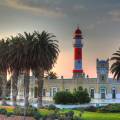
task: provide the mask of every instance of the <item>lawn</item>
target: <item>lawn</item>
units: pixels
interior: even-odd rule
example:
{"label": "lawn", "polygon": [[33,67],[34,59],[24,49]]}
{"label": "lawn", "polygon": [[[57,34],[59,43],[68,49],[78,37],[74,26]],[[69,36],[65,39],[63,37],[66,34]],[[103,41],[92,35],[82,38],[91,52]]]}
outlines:
{"label": "lawn", "polygon": [[120,120],[120,113],[103,113],[89,112],[85,112],[82,117],[84,120]]}
{"label": "lawn", "polygon": [[[120,120],[120,113],[105,113],[91,112],[87,112],[85,111],[82,116],[83,120]],[[79,112],[80,113],[78,110],[74,110],[74,114],[77,116],[79,116]],[[70,110],[62,110],[62,112],[66,112]]]}

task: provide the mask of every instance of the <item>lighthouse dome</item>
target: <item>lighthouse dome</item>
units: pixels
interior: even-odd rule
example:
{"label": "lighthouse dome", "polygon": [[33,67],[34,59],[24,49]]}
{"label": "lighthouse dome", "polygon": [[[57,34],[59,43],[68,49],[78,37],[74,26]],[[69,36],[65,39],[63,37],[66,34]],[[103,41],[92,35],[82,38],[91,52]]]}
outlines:
{"label": "lighthouse dome", "polygon": [[75,34],[82,34],[82,32],[79,28],[78,26],[76,30],[75,29]]}
{"label": "lighthouse dome", "polygon": [[79,28],[78,26],[74,33],[74,39],[79,38],[83,39],[82,38],[82,32]]}

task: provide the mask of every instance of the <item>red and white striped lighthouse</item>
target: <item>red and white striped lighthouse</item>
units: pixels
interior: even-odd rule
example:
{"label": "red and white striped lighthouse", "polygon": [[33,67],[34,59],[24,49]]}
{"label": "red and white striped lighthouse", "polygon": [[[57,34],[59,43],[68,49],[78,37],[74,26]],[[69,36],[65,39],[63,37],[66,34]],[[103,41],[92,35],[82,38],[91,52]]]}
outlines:
{"label": "red and white striped lighthouse", "polygon": [[82,62],[82,49],[83,45],[82,40],[82,33],[80,29],[79,30],[79,26],[75,31],[74,36],[75,41],[74,44],[74,65],[73,76],[74,78],[78,78],[82,77],[83,73]]}

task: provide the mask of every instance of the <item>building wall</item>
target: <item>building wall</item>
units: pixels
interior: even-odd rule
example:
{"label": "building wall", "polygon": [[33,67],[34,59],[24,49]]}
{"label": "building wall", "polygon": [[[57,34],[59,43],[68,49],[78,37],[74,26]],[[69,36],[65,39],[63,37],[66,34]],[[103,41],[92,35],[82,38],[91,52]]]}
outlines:
{"label": "building wall", "polygon": [[[87,89],[89,94],[90,94],[90,90],[93,89],[94,89],[95,93],[94,94],[94,99],[91,99],[91,103],[115,103],[120,102],[120,83],[114,81],[106,83],[99,83],[97,79],[98,78],[81,78],[77,79],[64,79],[48,80],[46,79],[44,82],[44,88],[46,89],[46,93],[47,93],[45,97],[43,97],[43,99],[48,100],[52,100],[53,94],[50,94],[50,92],[54,92],[49,90],[53,90],[54,87],[55,89],[56,87],[57,91],[65,90],[67,89],[71,91],[71,92],[76,88],[80,86],[82,86],[82,87]],[[100,89],[102,88],[105,88],[105,99],[101,99],[101,93]],[[112,91],[113,87],[116,91],[116,98],[114,99],[112,99]]]}
{"label": "building wall", "polygon": [[[53,102],[53,98],[54,94],[58,91],[66,90],[66,89],[72,92],[74,89],[80,86],[87,89],[89,94],[91,89],[94,89],[94,98],[91,99],[91,103],[102,103],[100,104],[107,103],[120,103],[120,82],[115,81],[111,79],[107,79],[107,82],[104,83],[99,81],[97,78],[78,78],[76,79],[44,79],[44,87],[43,87],[45,91],[44,90],[43,100],[48,101],[49,101]],[[35,93],[36,81],[37,79],[33,76],[31,76],[30,79],[30,88],[29,99],[32,100],[35,98]],[[18,87],[18,99],[23,99],[24,97],[24,88],[23,84],[24,76],[20,76],[19,78]],[[105,99],[101,99],[101,88],[105,88]],[[112,89],[115,89],[116,91],[116,98],[114,99],[112,99]]]}

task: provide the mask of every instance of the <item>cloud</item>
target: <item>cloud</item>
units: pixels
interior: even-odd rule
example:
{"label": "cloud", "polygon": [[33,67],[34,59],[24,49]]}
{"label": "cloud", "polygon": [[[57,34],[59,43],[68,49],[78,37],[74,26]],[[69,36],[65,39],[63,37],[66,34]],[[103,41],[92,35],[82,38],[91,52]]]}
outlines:
{"label": "cloud", "polygon": [[73,15],[79,13],[80,10],[85,10],[85,7],[79,3],[78,4],[73,1],[70,2],[62,0],[6,0],[8,6],[18,9],[24,10],[31,11],[40,15],[59,16],[61,17],[62,15],[63,17],[67,15],[71,15],[71,14]]}
{"label": "cloud", "polygon": [[113,22],[111,23],[116,22],[120,22],[120,10],[113,10],[109,11],[105,12],[105,13],[102,17],[98,17],[96,21],[95,22],[88,25],[87,28],[88,30],[95,29],[98,25],[110,23]]}
{"label": "cloud", "polygon": [[60,17],[65,15],[60,11],[56,8],[58,7],[54,7],[54,9],[50,9],[52,8],[50,7],[47,0],[45,0],[45,2],[40,1],[42,0],[33,0],[35,1],[31,0],[6,0],[7,5],[13,8],[17,9],[24,10],[34,13],[38,15],[42,15],[46,16],[50,15],[48,16],[53,16]]}
{"label": "cloud", "polygon": [[108,18],[104,17],[102,18],[100,18],[93,23],[89,24],[87,27],[88,30],[92,30],[98,27],[98,25],[104,24],[108,22]]}
{"label": "cloud", "polygon": [[86,7],[82,5],[76,4],[73,6],[73,10],[77,11],[82,10],[86,10]]}
{"label": "cloud", "polygon": [[109,16],[110,14],[112,21],[119,22],[120,22],[120,10],[114,10],[109,12],[108,13]]}

